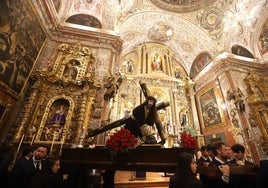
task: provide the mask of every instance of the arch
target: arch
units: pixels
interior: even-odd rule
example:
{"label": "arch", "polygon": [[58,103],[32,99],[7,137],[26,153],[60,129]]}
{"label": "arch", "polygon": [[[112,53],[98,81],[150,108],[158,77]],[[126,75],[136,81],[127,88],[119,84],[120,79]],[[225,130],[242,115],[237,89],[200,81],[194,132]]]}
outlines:
{"label": "arch", "polygon": [[212,59],[211,55],[207,52],[203,52],[201,53],[194,59],[190,72],[190,77],[191,79],[195,77],[198,73],[202,71],[205,67],[207,65],[212,61]]}
{"label": "arch", "polygon": [[40,142],[50,142],[54,140],[56,142],[61,142],[62,140],[60,139],[64,138],[66,133],[69,128],[74,107],[74,102],[71,98],[64,95],[61,95],[54,97],[47,103],[46,107],[37,135],[36,140]]}
{"label": "arch", "polygon": [[244,47],[239,45],[236,45],[232,46],[231,50],[232,54],[238,55],[239,56],[243,56],[249,58],[253,58],[253,59],[255,58],[251,52]]}
{"label": "arch", "polygon": [[75,24],[82,25],[90,27],[99,28],[99,29],[102,28],[101,22],[95,17],[90,15],[82,14],[75,14],[77,15],[73,15],[68,18],[67,18],[66,22]]}

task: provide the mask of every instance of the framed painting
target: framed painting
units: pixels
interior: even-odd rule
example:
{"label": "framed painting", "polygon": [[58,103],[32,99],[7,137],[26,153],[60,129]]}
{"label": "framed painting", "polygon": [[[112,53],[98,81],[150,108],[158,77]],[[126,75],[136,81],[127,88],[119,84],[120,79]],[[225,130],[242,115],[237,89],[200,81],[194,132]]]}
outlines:
{"label": "framed painting", "polygon": [[209,128],[223,123],[222,120],[221,110],[220,110],[219,106],[215,92],[215,88],[212,87],[207,90],[199,95],[198,94],[199,109],[201,120],[204,129],[205,128]]}
{"label": "framed painting", "polygon": [[211,144],[219,142],[223,142],[226,143],[226,141],[225,134],[223,133],[215,133],[217,134],[209,135],[205,136],[206,142],[206,144]]}
{"label": "framed painting", "polygon": [[41,24],[39,23],[38,19],[28,1],[12,1],[4,0],[0,2],[0,18],[1,22],[0,33],[0,41],[1,45],[0,52],[0,85],[7,91],[12,95],[16,97],[21,93],[25,86],[30,75],[37,57],[46,39],[46,35],[42,28]]}

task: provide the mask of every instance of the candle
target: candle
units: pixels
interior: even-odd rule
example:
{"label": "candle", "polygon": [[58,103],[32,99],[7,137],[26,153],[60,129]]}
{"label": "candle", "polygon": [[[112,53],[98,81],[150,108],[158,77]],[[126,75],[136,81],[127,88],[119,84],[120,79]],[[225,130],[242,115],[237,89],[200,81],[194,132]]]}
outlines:
{"label": "candle", "polygon": [[24,139],[25,134],[23,134],[18,146],[17,153],[19,152],[21,145]]}
{"label": "candle", "polygon": [[35,134],[33,134],[32,139],[30,143],[30,145],[32,145],[34,141],[35,137]]}
{"label": "candle", "polygon": [[64,142],[65,138],[65,136],[63,136],[61,140],[60,153],[61,154]]}
{"label": "candle", "polygon": [[51,154],[53,149],[55,138],[55,133],[54,131],[52,143],[50,149],[50,154]]}

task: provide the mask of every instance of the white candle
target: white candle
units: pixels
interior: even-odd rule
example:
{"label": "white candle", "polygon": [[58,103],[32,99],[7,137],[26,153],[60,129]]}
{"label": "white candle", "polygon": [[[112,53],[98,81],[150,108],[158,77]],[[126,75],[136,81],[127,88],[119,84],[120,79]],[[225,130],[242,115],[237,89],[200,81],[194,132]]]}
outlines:
{"label": "white candle", "polygon": [[60,154],[61,154],[64,142],[65,138],[65,136],[63,136],[61,142],[60,150]]}
{"label": "white candle", "polygon": [[50,154],[51,154],[53,149],[55,138],[55,133],[54,131],[52,143],[50,149]]}
{"label": "white candle", "polygon": [[32,139],[30,143],[30,145],[32,145],[34,141],[35,137],[35,134],[33,134]]}
{"label": "white candle", "polygon": [[23,134],[18,146],[17,153],[19,152],[21,145],[24,139],[25,134]]}

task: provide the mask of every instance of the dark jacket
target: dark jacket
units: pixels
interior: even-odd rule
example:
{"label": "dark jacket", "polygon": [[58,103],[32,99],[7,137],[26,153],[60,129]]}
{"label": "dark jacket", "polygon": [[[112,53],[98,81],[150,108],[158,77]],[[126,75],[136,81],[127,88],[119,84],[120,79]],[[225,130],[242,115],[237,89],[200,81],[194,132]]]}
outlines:
{"label": "dark jacket", "polygon": [[46,172],[40,171],[34,176],[30,184],[29,188],[65,188],[67,184],[67,181],[63,180],[63,177],[61,173],[55,173],[51,171],[50,172]]}
{"label": "dark jacket", "polygon": [[8,179],[8,188],[28,188],[30,182],[35,175],[38,171],[35,167],[32,158],[30,159],[29,160],[24,157],[20,159],[19,159],[14,166],[14,167]]}
{"label": "dark jacket", "polygon": [[[183,184],[184,188],[203,188],[203,185],[201,181],[194,177],[190,178],[189,177],[188,181],[184,181],[184,186]],[[171,176],[169,183],[169,188],[176,188],[180,187],[180,184],[176,178],[174,174],[173,176]]]}

